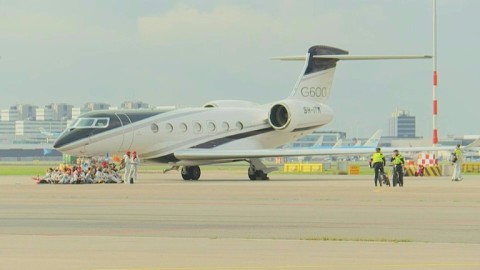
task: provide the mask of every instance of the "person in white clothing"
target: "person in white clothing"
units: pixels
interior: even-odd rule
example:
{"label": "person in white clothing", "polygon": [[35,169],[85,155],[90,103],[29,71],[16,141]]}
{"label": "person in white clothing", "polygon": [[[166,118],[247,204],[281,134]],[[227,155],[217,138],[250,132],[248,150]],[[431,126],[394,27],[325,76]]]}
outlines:
{"label": "person in white clothing", "polygon": [[97,168],[95,175],[95,183],[104,183],[105,179],[104,180],[104,175],[102,171],[102,168]]}
{"label": "person in white clothing", "polygon": [[130,161],[131,165],[130,170],[130,175],[128,179],[132,179],[132,183],[136,183],[137,177],[138,168],[139,164],[139,159],[135,150],[132,154]]}
{"label": "person in white clothing", "polygon": [[78,167],[74,170],[73,175],[73,176],[70,183],[73,184],[79,184],[84,183],[85,179],[85,175],[82,170],[81,167]]}
{"label": "person in white clothing", "polygon": [[67,170],[62,176],[59,182],[59,184],[70,184],[71,181],[73,177],[71,168],[67,168]]}
{"label": "person in white clothing", "polygon": [[125,184],[130,184],[130,173],[131,163],[131,159],[130,155],[131,155],[130,151],[127,151],[123,157],[122,161],[122,165],[124,168],[124,175],[123,180]]}

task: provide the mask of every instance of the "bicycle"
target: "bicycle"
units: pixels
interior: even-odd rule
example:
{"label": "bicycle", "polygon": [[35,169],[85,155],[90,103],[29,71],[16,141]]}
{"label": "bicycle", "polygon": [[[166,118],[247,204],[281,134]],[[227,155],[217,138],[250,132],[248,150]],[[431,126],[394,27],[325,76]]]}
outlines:
{"label": "bicycle", "polygon": [[380,172],[379,170],[379,181],[385,185],[390,186],[390,180],[388,176],[388,170],[386,174],[384,170],[382,173],[382,169]]}
{"label": "bicycle", "polygon": [[394,187],[398,184],[400,186],[404,186],[402,185],[404,184],[399,182],[400,174],[398,170],[397,169],[396,165],[394,165],[392,164],[393,169],[392,170],[392,177],[393,187]]}

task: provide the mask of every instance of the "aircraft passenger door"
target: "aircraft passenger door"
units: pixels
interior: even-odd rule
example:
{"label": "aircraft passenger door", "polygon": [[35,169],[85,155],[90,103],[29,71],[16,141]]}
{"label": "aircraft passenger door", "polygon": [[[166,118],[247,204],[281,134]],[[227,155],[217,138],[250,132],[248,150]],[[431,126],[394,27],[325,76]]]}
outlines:
{"label": "aircraft passenger door", "polygon": [[123,128],[124,126],[123,140],[119,148],[119,152],[126,152],[124,151],[130,150],[130,148],[132,144],[134,136],[133,127],[132,127],[130,118],[125,114],[121,113],[117,113],[116,115],[120,120],[122,124]]}

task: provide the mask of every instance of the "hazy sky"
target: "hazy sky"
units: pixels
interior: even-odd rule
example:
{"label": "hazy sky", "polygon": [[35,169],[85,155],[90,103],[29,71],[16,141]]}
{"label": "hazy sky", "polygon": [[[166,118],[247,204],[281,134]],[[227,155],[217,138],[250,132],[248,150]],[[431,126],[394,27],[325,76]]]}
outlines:
{"label": "hazy sky", "polygon": [[[334,46],[347,50],[352,54],[432,54],[432,0],[378,0],[248,1],[122,1],[118,0],[88,1],[42,1],[0,0],[0,109],[18,103],[25,103],[43,106],[52,102],[66,102],[78,107],[89,101],[105,102],[115,106],[126,100],[140,100],[156,106],[165,105],[200,106],[209,101],[220,99],[241,99],[264,103],[284,98],[289,94],[303,66],[302,62],[282,62],[270,60],[270,57],[282,55],[304,55],[310,46],[319,44]],[[330,104],[335,113],[335,120],[323,130],[346,130],[349,136],[368,136],[379,128],[386,129],[389,116],[397,108],[407,110],[417,117],[417,135],[431,137],[432,119],[432,60],[413,60],[407,61],[360,61],[338,62]],[[479,20],[480,0],[437,0],[438,33],[439,111],[438,129],[440,138],[453,134],[480,134],[478,74],[480,39]]]}

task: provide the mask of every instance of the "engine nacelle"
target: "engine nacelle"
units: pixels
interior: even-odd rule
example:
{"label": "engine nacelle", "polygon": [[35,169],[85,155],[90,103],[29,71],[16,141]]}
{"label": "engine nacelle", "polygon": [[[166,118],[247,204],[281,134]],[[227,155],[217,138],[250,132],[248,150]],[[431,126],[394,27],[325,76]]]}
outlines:
{"label": "engine nacelle", "polygon": [[258,104],[253,102],[241,100],[215,100],[217,101],[212,101],[208,103],[203,106],[205,108],[209,108],[228,107],[233,107],[231,108],[240,107],[256,107],[260,105]]}
{"label": "engine nacelle", "polygon": [[268,118],[269,123],[274,129],[279,130],[292,131],[296,129],[310,129],[317,128],[330,122],[333,118],[333,114],[331,108],[324,104],[312,101],[290,99],[286,99],[273,104],[270,108]]}

